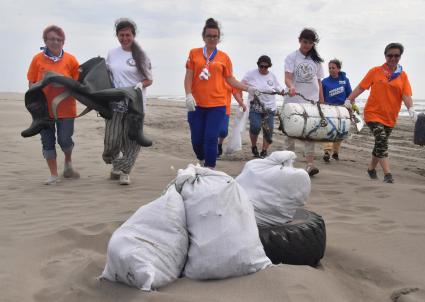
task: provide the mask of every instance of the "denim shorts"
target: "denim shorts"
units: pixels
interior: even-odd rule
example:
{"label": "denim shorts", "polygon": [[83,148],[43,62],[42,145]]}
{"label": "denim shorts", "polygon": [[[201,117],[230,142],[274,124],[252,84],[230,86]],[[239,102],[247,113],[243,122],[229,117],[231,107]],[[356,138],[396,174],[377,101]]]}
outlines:
{"label": "denim shorts", "polygon": [[72,139],[72,136],[74,132],[74,121],[73,117],[68,119],[62,119],[55,121],[55,123],[48,128],[42,129],[40,133],[41,137],[43,157],[47,160],[56,158],[56,133],[57,135],[57,141],[63,152],[67,153],[73,149],[74,143]]}
{"label": "denim shorts", "polygon": [[[257,112],[251,111],[249,112],[250,130],[250,134],[257,135],[260,133],[262,122],[262,115],[264,114]],[[270,130],[270,137],[271,139],[273,135],[274,121],[274,111],[268,114],[266,118],[266,122]]]}

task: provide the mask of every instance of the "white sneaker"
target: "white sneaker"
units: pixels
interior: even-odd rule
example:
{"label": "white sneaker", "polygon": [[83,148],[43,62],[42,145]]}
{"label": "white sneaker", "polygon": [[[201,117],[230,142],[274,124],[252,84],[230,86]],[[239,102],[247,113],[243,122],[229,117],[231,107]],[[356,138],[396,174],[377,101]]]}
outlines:
{"label": "white sneaker", "polygon": [[49,176],[49,178],[43,183],[46,185],[53,185],[60,182],[60,180],[59,176]]}
{"label": "white sneaker", "polygon": [[129,174],[123,173],[121,173],[120,177],[119,181],[120,179],[120,185],[129,185],[130,183],[130,179]]}
{"label": "white sneaker", "polygon": [[112,169],[110,173],[110,179],[113,180],[119,180],[121,175],[121,171]]}

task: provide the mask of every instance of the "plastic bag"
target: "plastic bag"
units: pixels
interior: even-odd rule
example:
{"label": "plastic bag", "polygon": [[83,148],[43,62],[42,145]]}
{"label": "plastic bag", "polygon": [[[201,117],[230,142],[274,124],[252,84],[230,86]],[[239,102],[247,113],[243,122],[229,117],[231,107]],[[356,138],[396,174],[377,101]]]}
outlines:
{"label": "plastic bag", "polygon": [[236,112],[234,121],[224,152],[226,154],[231,154],[238,151],[242,150],[242,138],[244,135],[246,129],[246,125],[248,120],[249,112],[249,106],[247,106],[248,108],[245,112],[239,110]]}
{"label": "plastic bag", "polygon": [[276,151],[269,156],[263,159],[255,159],[246,163],[244,168],[236,180],[246,191],[254,207],[256,219],[258,226],[275,226],[283,224],[291,220],[297,208],[303,206],[308,198],[311,190],[311,185],[310,178],[307,172],[303,169],[294,168],[292,165],[296,157],[295,153],[291,151]]}
{"label": "plastic bag", "polygon": [[186,260],[188,247],[188,235],[186,229],[186,217],[182,199],[174,186],[170,186],[164,195],[148,204],[141,207],[120,227],[114,232],[108,244],[107,262],[101,277],[112,281],[124,283],[147,291],[161,287],[177,279],[181,274]]}
{"label": "plastic bag", "polygon": [[216,171],[198,166],[189,165],[187,169],[179,171],[176,181],[176,187],[181,189],[181,193],[186,211],[187,227],[190,238],[190,243],[187,262],[184,271],[184,275],[193,279],[218,279],[249,274],[265,268],[271,264],[265,253],[259,237],[259,233],[255,220],[253,208],[244,190],[238,185],[234,179],[223,172]]}

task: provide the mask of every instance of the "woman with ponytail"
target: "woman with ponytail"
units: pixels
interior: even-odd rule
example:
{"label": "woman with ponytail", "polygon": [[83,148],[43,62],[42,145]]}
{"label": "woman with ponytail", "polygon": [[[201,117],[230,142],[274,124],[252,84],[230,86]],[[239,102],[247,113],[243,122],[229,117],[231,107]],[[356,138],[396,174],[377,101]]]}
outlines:
{"label": "woman with ponytail", "polygon": [[[319,41],[317,33],[312,29],[304,28],[298,39],[300,48],[288,55],[285,60],[285,83],[289,91],[289,96],[285,97],[284,103],[302,103],[307,102],[301,97],[295,94],[298,93],[302,95],[307,99],[322,103],[324,100],[321,80],[324,76],[324,72],[321,64],[323,60],[318,53],[315,46]],[[312,176],[319,173],[319,169],[314,166],[314,162],[315,152],[314,154],[315,142],[305,141],[304,155],[306,159],[307,163],[306,171]],[[285,149],[295,151],[295,140],[286,136],[285,143]]]}
{"label": "woman with ponytail", "polygon": [[[115,32],[120,46],[109,51],[107,56],[106,63],[108,67],[114,87],[118,88],[123,87],[133,87],[136,89],[141,89],[143,96],[143,106],[145,106],[146,87],[150,86],[152,82],[151,64],[149,59],[145,52],[135,40],[137,26],[132,20],[125,18],[121,18],[116,21],[115,26]],[[112,102],[113,117],[109,120],[106,119],[103,159],[108,164],[112,164],[112,169],[110,175],[111,180],[119,180],[121,185],[126,185],[130,184],[130,179],[129,174],[135,163],[141,147],[136,140],[129,139],[128,133],[131,122],[128,115],[128,105],[124,100]]]}
{"label": "woman with ponytail", "polygon": [[202,32],[202,37],[205,44],[203,47],[191,49],[186,64],[186,72],[184,82],[184,86],[186,94],[186,104],[188,111],[188,118],[191,134],[191,138],[193,149],[198,159],[202,162],[205,167],[214,168],[216,164],[219,132],[226,115],[226,107],[228,90],[226,83],[231,87],[251,93],[255,93],[256,89],[240,82],[234,78],[231,61],[227,54],[222,51],[217,49],[221,34],[218,22],[212,18],[208,18]]}

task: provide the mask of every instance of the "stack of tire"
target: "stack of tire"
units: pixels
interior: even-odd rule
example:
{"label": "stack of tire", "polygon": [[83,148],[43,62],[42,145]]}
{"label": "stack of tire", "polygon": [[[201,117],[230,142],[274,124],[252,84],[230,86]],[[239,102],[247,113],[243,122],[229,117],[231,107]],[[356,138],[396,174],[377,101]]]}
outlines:
{"label": "stack of tire", "polygon": [[280,226],[266,227],[259,227],[259,234],[266,254],[274,264],[284,263],[284,264],[317,266],[324,255],[326,246],[326,230],[323,218],[319,215],[311,211],[302,208],[298,208],[293,218],[293,220]]}

